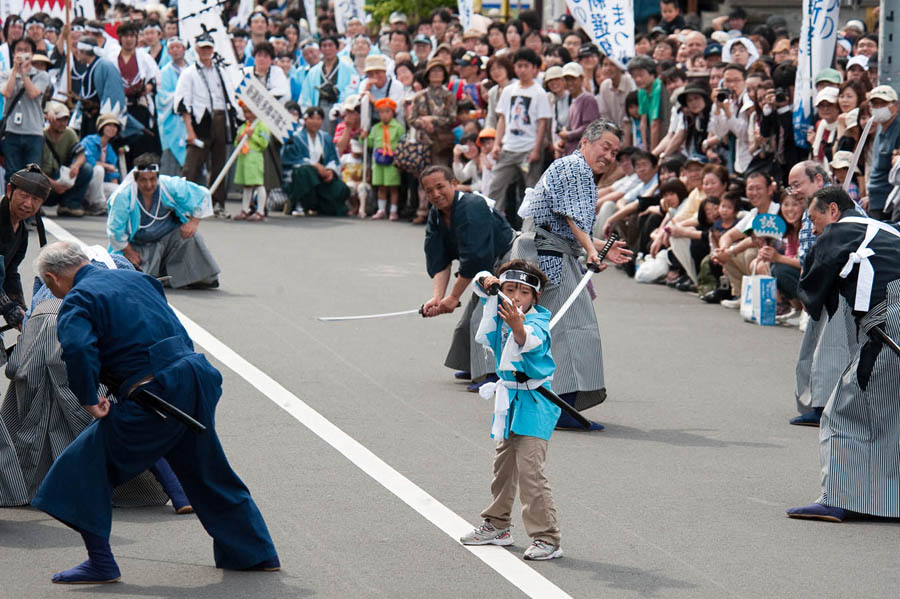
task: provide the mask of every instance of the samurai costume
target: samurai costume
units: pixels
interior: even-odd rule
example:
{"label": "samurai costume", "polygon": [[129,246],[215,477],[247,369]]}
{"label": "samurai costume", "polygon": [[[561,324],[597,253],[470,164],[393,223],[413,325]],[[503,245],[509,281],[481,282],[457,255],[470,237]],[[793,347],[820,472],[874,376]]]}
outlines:
{"label": "samurai costume", "polygon": [[[167,303],[161,284],[149,275],[133,271],[103,269],[87,264],[75,273],[74,284],[59,308],[58,333],[70,388],[82,405],[98,404],[97,389],[100,380],[115,382],[124,400],[112,405],[107,416],[92,423],[55,461],[31,504],[81,532],[91,558],[83,564],[54,576],[54,582],[107,582],[117,580],[120,574],[108,544],[111,525],[111,489],[165,457],[181,481],[197,516],[213,540],[215,565],[227,569],[277,569],[277,554],[264,521],[246,486],[230,468],[214,427],[215,407],[221,395],[222,376],[201,354],[194,352],[192,341]],[[208,429],[200,434],[188,429],[179,419],[162,419],[127,397],[137,387],[146,388],[201,422]]]}
{"label": "samurai costume", "polygon": [[[350,197],[350,190],[340,177],[341,170],[336,148],[331,138],[321,129],[311,138],[305,128],[300,128],[283,147],[281,157],[283,168],[283,189],[287,195],[284,210],[288,215],[298,202],[305,211],[313,211],[320,214],[332,216],[343,216],[347,214],[346,200]],[[330,182],[325,182],[311,163],[319,163],[336,174]]]}
{"label": "samurai costume", "polygon": [[893,339],[900,339],[900,229],[846,210],[838,222],[828,226],[808,254],[798,294],[813,319],[821,319],[823,307],[832,317],[837,312],[841,296],[850,304],[859,326],[859,343],[851,362],[847,365],[824,410],[820,426],[820,455],[822,467],[822,495],[814,505],[787,511],[789,516],[841,520],[845,510],[885,517],[900,517],[900,406],[897,380],[900,358],[872,330],[877,327]]}
{"label": "samurai costume", "polygon": [[185,161],[186,145],[186,129],[182,118],[175,110],[174,96],[180,74],[187,66],[180,68],[172,62],[162,68],[160,75],[160,83],[155,97],[157,121],[159,126],[160,142],[163,153],[161,161],[161,173],[167,175],[179,175]]}
{"label": "samurai costume", "polygon": [[339,57],[329,73],[325,73],[325,60],[321,60],[309,69],[304,80],[299,102],[301,109],[305,110],[310,107],[320,107],[326,116],[322,126],[326,131],[333,133],[337,123],[331,120],[330,114],[331,108],[338,104],[342,104],[351,93],[355,93],[355,88],[352,84],[355,76],[355,68]]}
{"label": "samurai costume", "polygon": [[[82,138],[96,131],[96,118],[99,114],[114,113],[125,123],[120,135],[124,138],[139,135],[143,129],[143,125],[127,113],[127,103],[121,75],[113,62],[104,58],[95,58],[91,63],[85,66],[85,70],[81,78],[79,99],[81,124],[80,132]],[[79,40],[78,49],[96,52],[101,50],[91,41]]]}
{"label": "samurai costume", "polygon": [[[562,410],[534,390],[541,385],[550,390],[556,366],[551,351],[550,312],[537,304],[525,313],[524,326],[526,337],[523,346],[517,343],[510,328],[497,314],[498,296],[485,294],[476,281],[483,276],[492,274],[487,271],[476,274],[475,292],[481,299],[483,310],[476,337],[477,342],[487,348],[492,355],[499,381],[481,386],[479,392],[482,398],[495,400],[491,436],[498,442],[493,466],[492,503],[480,515],[497,529],[509,529],[511,513],[518,485],[521,499],[523,521],[529,537],[558,547],[561,541],[555,506],[544,468],[549,440]],[[529,275],[520,271],[506,271],[500,275],[501,282],[507,274]]]}
{"label": "samurai costume", "polygon": [[[0,506],[16,506],[29,504],[53,462],[64,450],[93,420],[69,388],[57,333],[57,315],[61,302],[36,278],[31,310],[7,364],[6,375],[10,380],[0,412]],[[112,500],[114,506],[133,507],[165,504],[171,495],[176,511],[188,505],[182,489],[167,463],[163,459],[150,469],[162,485],[158,484],[148,471],[115,488]],[[104,261],[94,260],[98,266],[133,270],[133,266],[122,256],[111,257],[99,247],[87,249],[102,252]],[[106,388],[101,386],[99,393],[107,396]]]}
{"label": "samurai costume", "polygon": [[180,226],[192,217],[203,219],[212,214],[210,197],[207,189],[179,177],[160,176],[151,207],[145,208],[132,173],[116,192],[110,197],[107,230],[111,250],[119,253],[129,245],[140,254],[142,271],[155,277],[169,275],[172,288],[215,282],[220,269],[199,232],[187,238],[181,237]]}
{"label": "samurai costume", "polygon": [[[576,150],[573,154],[554,161],[527,197],[533,222],[533,230],[518,237],[512,248],[511,259],[525,259],[537,263],[550,281],[538,302],[554,314],[575,289],[583,275],[578,259],[584,252],[568,226],[566,219],[570,219],[589,236],[593,230],[597,189],[594,173],[580,152]],[[554,379],[554,387],[559,396],[581,412],[602,402],[606,399],[601,338],[589,290],[585,288],[554,328],[554,351],[558,366]],[[579,426],[568,414],[562,414],[560,426]],[[596,430],[603,427],[595,423]]]}
{"label": "samurai costume", "polygon": [[123,84],[128,114],[142,125],[142,131],[130,135],[123,132],[122,139],[131,149],[130,154],[136,156],[146,153],[158,154],[161,150],[158,136],[154,133],[147,133],[144,129],[155,132],[156,128],[154,96],[146,92],[146,84],[151,83],[154,89],[159,88],[160,70],[156,62],[144,49],[136,49],[127,61],[120,54],[116,60]]}
{"label": "samurai costume", "polygon": [[[450,223],[446,224],[439,210],[433,206],[429,210],[426,226],[424,246],[428,276],[432,278],[450,266],[453,260],[459,260],[459,276],[472,279],[481,271],[493,271],[508,255],[514,236],[513,230],[502,215],[489,207],[483,196],[456,191],[452,205]],[[494,362],[485,349],[473,344],[482,316],[482,306],[477,295],[473,293],[456,326],[444,365],[455,370],[469,372],[473,380],[478,380],[495,370]]]}

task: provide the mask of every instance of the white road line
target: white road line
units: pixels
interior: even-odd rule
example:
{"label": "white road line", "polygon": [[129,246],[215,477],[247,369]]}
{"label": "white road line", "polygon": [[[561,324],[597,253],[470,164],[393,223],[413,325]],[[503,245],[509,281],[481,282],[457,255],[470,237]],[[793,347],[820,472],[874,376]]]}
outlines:
{"label": "white road line", "polygon": [[[404,476],[276,381],[237,353],[180,311],[172,307],[192,339],[218,360],[287,412],[316,435],[343,455],[365,473],[411,507],[458,543],[458,538],[470,530],[472,525]],[[494,546],[462,546],[530,597],[544,599],[572,599],[569,595],[507,550]],[[59,240],[71,241],[82,246],[87,245],[53,220],[45,218],[44,222],[47,231]]]}

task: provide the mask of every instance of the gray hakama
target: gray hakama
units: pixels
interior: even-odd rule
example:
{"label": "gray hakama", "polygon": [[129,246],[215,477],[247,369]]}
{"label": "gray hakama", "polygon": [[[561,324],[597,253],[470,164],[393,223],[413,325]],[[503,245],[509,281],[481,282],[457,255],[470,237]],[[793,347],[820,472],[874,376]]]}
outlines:
{"label": "gray hakama", "polygon": [[[493,357],[485,347],[475,342],[474,338],[481,320],[483,307],[479,297],[473,293],[464,310],[454,330],[449,350],[444,365],[449,368],[460,371],[470,371],[472,380],[477,380],[484,376],[496,372]],[[506,260],[501,260],[498,265],[504,261]]]}
{"label": "gray hakama", "polygon": [[900,339],[900,280],[887,285],[887,301],[869,312],[860,324],[859,347],[824,410],[820,427],[820,454],[822,466],[822,494],[817,503],[881,517],[900,517],[900,397],[898,393],[898,373],[900,369],[900,357],[879,341],[872,340],[867,333],[872,327],[881,325],[889,336],[895,340]]}
{"label": "gray hakama", "polygon": [[154,277],[166,275],[170,276],[169,285],[174,288],[184,287],[193,283],[210,282],[217,278],[220,269],[200,234],[196,232],[191,237],[182,238],[179,226],[157,240],[143,243],[133,241],[131,245],[139,253],[142,262],[140,266],[142,271]]}
{"label": "gray hakama", "polygon": [[808,412],[812,408],[824,408],[838,382],[843,371],[850,362],[857,348],[857,326],[849,305],[842,297],[837,312],[832,316],[823,315],[820,320],[810,319],[803,337],[796,369],[796,379],[795,396],[799,413]]}
{"label": "gray hakama", "polygon": [[[18,506],[30,503],[52,464],[63,451],[93,420],[69,388],[57,333],[57,313],[62,300],[52,299],[40,303],[26,322],[17,344],[9,358],[6,374],[10,381],[0,412],[0,506]],[[113,505],[130,507],[166,504],[169,498],[147,471],[118,487],[113,496]]]}
{"label": "gray hakama", "polygon": [[[557,322],[552,331],[554,357],[556,368],[553,378],[553,390],[560,395],[578,391],[574,407],[580,412],[603,402],[606,397],[601,340],[598,323],[589,291],[586,287],[574,302],[561,320]],[[585,252],[577,242],[570,242],[544,229],[540,229],[522,234],[514,241],[510,259],[527,259],[539,265],[539,255],[563,255],[560,283],[556,284],[549,281],[537,304],[555,314],[577,286],[582,277],[578,259]]]}

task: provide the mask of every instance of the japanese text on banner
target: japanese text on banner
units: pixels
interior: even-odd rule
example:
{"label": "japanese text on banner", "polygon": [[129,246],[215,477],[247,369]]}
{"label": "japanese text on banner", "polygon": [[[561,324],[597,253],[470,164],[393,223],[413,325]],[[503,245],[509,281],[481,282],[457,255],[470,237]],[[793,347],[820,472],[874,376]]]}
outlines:
{"label": "japanese text on banner", "polygon": [[613,58],[622,63],[634,55],[634,13],[632,0],[566,0],[567,7],[581,27],[590,35],[592,40],[605,55]]}
{"label": "japanese text on banner", "polygon": [[793,102],[793,126],[796,145],[803,148],[808,147],[807,133],[811,123],[815,90],[814,77],[824,69],[830,68],[837,38],[840,4],[839,0],[803,0],[803,19],[798,56],[798,64]]}

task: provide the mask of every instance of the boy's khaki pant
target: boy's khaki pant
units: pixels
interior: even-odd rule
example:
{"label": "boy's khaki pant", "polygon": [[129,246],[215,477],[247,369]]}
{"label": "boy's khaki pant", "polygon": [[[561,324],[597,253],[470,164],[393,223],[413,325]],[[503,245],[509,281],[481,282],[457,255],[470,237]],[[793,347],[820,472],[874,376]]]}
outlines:
{"label": "boy's khaki pant", "polygon": [[533,540],[541,540],[556,546],[560,545],[561,538],[556,513],[549,482],[544,473],[544,469],[549,441],[535,437],[517,435],[510,432],[509,438],[498,443],[493,466],[493,479],[491,487],[493,502],[480,515],[498,529],[507,528],[510,524],[510,517],[518,484],[524,524],[527,533]]}

